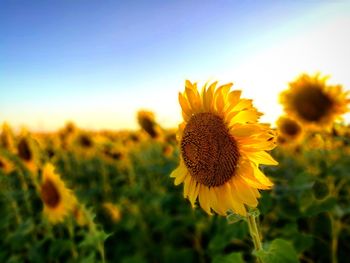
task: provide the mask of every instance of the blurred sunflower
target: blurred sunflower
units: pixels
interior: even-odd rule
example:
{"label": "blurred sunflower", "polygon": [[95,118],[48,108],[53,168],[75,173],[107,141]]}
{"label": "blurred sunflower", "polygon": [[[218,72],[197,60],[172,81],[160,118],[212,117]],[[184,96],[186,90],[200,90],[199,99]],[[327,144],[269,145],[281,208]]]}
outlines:
{"label": "blurred sunflower", "polygon": [[8,160],[2,156],[0,156],[0,170],[2,170],[5,174],[9,174],[10,172],[14,170],[15,167],[14,167],[13,163]]}
{"label": "blurred sunflower", "polygon": [[89,224],[89,220],[87,214],[87,212],[85,206],[82,205],[77,203],[74,207],[73,210],[72,214],[76,221],[79,226],[85,226]]}
{"label": "blurred sunflower", "polygon": [[22,160],[28,170],[35,174],[37,170],[37,157],[38,153],[35,150],[33,146],[33,142],[29,135],[22,135],[18,142],[17,147],[17,154]]}
{"label": "blurred sunflower", "polygon": [[5,148],[6,149],[11,152],[14,152],[15,147],[14,144],[14,135],[12,130],[10,126],[5,122],[2,126],[2,131],[0,137],[0,146]]}
{"label": "blurred sunflower", "polygon": [[108,215],[111,221],[115,223],[119,222],[121,219],[121,212],[118,206],[117,206],[110,202],[104,202],[102,206],[105,210],[105,211]]}
{"label": "blurred sunflower", "polygon": [[341,85],[327,85],[326,82],[329,77],[320,77],[319,73],[314,76],[310,76],[306,74],[302,74],[293,82],[289,83],[289,89],[281,93],[280,97],[280,101],[283,105],[286,113],[308,127],[308,128],[315,129],[329,128],[337,118],[348,111],[348,104],[350,99],[347,97],[349,93],[343,91]]}
{"label": "blurred sunflower", "polygon": [[94,142],[93,137],[92,135],[87,133],[81,132],[77,138],[77,142],[79,146],[86,149],[88,148],[92,148],[94,146]]}
{"label": "blurred sunflower", "polygon": [[155,120],[155,117],[153,112],[141,110],[137,112],[137,119],[139,124],[144,131],[149,134],[152,138],[156,138],[158,137],[160,133],[159,128]]}
{"label": "blurred sunflower", "polygon": [[43,173],[42,182],[40,188],[41,193],[41,198],[44,204],[44,213],[47,217],[50,222],[55,223],[61,222],[73,210],[76,205],[77,201],[71,190],[67,189],[64,183],[59,176],[59,175],[54,172],[55,168],[52,164],[49,163],[44,166]]}
{"label": "blurred sunflower", "polygon": [[292,119],[285,116],[281,116],[277,121],[277,126],[279,137],[284,139],[286,143],[290,143],[294,144],[298,142],[303,136],[303,130],[301,125],[296,121]]}
{"label": "blurred sunflower", "polygon": [[257,199],[260,195],[258,189],[270,189],[273,184],[259,169],[259,164],[272,165],[278,164],[266,151],[275,148],[275,135],[268,125],[256,123],[261,115],[253,106],[251,100],[240,98],[241,92],[237,90],[231,91],[232,83],[227,84],[216,88],[217,82],[212,83],[208,88],[204,86],[200,95],[197,89],[197,84],[186,81],[185,93],[179,93],[179,101],[182,108],[182,114],[184,122],[180,124],[177,136],[180,143],[180,163],[170,176],[175,178],[175,186],[184,183],[184,197],[188,198],[194,207],[198,196],[200,206],[209,214],[213,211],[221,215],[226,215],[227,210],[231,210],[241,215],[246,216],[246,206],[256,207],[258,203]]}

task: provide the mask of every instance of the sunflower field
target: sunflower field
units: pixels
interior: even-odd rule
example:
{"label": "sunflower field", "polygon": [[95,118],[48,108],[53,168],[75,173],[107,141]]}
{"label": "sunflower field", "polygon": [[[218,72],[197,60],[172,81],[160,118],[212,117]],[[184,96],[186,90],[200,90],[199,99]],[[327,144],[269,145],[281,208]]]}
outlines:
{"label": "sunflower field", "polygon": [[72,121],[56,132],[46,133],[32,132],[24,129],[15,133],[8,123],[2,125],[0,140],[0,262],[120,262],[124,263],[161,262],[224,262],[277,262],[348,262],[350,246],[350,127],[340,118],[348,111],[349,95],[341,86],[328,86],[326,77],[301,74],[279,98],[286,112],[272,126],[258,122],[261,114],[253,105],[252,100],[241,98],[241,92],[232,88],[232,84],[209,83],[202,88],[186,80],[185,91],[179,93],[179,102],[182,110],[183,122],[175,129],[164,129],[151,111],[138,111],[137,118],[140,128],[133,131],[92,131],[80,129]]}

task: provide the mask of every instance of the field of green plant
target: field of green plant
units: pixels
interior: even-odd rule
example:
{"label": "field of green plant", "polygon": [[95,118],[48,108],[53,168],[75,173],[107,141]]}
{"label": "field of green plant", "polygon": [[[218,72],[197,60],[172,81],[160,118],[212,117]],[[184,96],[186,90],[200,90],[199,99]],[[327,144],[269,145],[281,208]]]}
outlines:
{"label": "field of green plant", "polygon": [[[235,214],[230,214],[226,217],[215,215],[209,216],[198,207],[193,209],[188,200],[183,198],[183,185],[175,186],[169,175],[179,163],[179,150],[174,131],[158,129],[153,135],[146,129],[124,132],[91,132],[79,129],[71,123],[55,133],[39,134],[26,131],[14,135],[10,127],[4,124],[1,136],[0,161],[0,249],[0,262],[184,262],[269,262],[347,262],[350,249],[350,128],[345,125],[337,125],[329,132],[311,134],[299,145],[280,145],[271,153],[280,165],[273,167],[261,167],[274,184],[273,190],[261,191],[258,208],[250,211],[258,220],[264,249],[255,252],[246,221]],[[45,163],[52,163],[59,176],[76,199],[74,209],[60,222],[52,223],[43,212],[43,193],[40,187]]]}

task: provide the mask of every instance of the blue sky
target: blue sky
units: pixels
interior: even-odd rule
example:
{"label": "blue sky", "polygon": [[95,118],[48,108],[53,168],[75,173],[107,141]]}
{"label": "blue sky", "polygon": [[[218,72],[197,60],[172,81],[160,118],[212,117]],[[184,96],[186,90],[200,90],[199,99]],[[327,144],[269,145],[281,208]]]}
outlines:
{"label": "blue sky", "polygon": [[[107,128],[116,129],[136,127],[135,112],[142,107],[155,111],[160,122],[166,126],[174,126],[180,119],[180,111],[177,101],[177,92],[182,90],[185,79],[204,82],[208,80],[237,81],[245,93],[254,99],[269,122],[276,118],[277,96],[284,83],[289,81],[304,70],[314,71],[319,70],[334,77],[343,84],[349,83],[346,72],[350,58],[348,50],[350,33],[349,25],[350,3],[345,1],[330,2],[326,1],[163,1],[5,1],[0,1],[0,122],[7,121],[17,127],[24,125],[36,130],[52,130],[62,126],[66,120],[73,120],[81,127],[95,129]],[[281,72],[277,82],[273,70],[280,69],[281,57],[286,56],[285,63],[294,67],[285,68],[288,72]],[[264,79],[265,87],[253,82],[258,78]],[[280,86],[266,92],[268,83]],[[287,59],[288,53],[293,54],[293,63]],[[294,60],[300,61],[300,68],[296,65]],[[323,57],[323,64],[316,61]],[[299,51],[309,50],[305,55]],[[272,108],[266,104],[276,104]]]}

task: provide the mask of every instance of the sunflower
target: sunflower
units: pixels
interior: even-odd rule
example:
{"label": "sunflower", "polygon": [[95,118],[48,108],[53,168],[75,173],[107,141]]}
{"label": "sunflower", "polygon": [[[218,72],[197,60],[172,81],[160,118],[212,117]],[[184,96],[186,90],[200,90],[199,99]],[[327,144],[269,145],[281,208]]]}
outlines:
{"label": "sunflower", "polygon": [[77,138],[77,142],[80,147],[81,145],[81,147],[86,149],[91,148],[94,146],[94,142],[92,137],[93,136],[87,133],[81,133]]}
{"label": "sunflower", "polygon": [[121,219],[121,212],[118,206],[117,206],[110,202],[106,202],[102,204],[102,206],[112,222],[116,223],[120,221]]}
{"label": "sunflower", "polygon": [[17,147],[17,154],[23,162],[28,170],[33,174],[36,175],[38,169],[39,157],[38,146],[36,141],[29,135],[24,131],[18,142]]}
{"label": "sunflower", "polygon": [[309,128],[314,130],[331,127],[331,126],[335,120],[348,111],[348,104],[350,100],[348,97],[349,92],[344,92],[341,85],[327,85],[326,82],[329,77],[321,77],[318,73],[314,76],[310,76],[306,74],[302,74],[293,82],[289,83],[289,89],[281,93],[280,97],[280,101],[284,106],[285,111],[288,115],[297,120]]}
{"label": "sunflower", "polygon": [[153,138],[157,138],[160,134],[159,128],[157,122],[155,121],[155,117],[153,112],[149,111],[141,110],[137,112],[137,119],[140,126],[143,130]]}
{"label": "sunflower", "polygon": [[43,170],[42,183],[40,187],[41,196],[44,206],[44,213],[47,217],[50,222],[55,223],[61,222],[73,209],[76,205],[77,201],[75,197],[71,191],[67,189],[64,183],[59,176],[59,175],[54,172],[55,169],[53,165],[49,163],[50,164],[46,164]]}
{"label": "sunflower", "polygon": [[303,136],[303,130],[301,125],[296,121],[288,117],[284,116],[282,116],[277,120],[277,124],[278,134],[279,134],[278,138],[284,138],[282,139],[278,139],[278,141],[288,143],[292,143],[294,144],[298,142]]}
{"label": "sunflower", "polygon": [[12,130],[10,126],[5,122],[2,126],[2,131],[0,137],[0,146],[6,149],[11,152],[14,152],[15,147],[14,146],[14,135]]}
{"label": "sunflower", "polygon": [[89,221],[87,211],[85,207],[85,206],[82,205],[77,203],[74,207],[72,212],[73,216],[74,217],[76,221],[79,226],[85,226],[89,224]]}
{"label": "sunflower", "polygon": [[8,174],[12,172],[15,168],[13,164],[14,163],[12,163],[7,159],[0,155],[0,170],[4,172],[6,174]]}
{"label": "sunflower", "polygon": [[63,128],[58,131],[58,137],[60,141],[61,145],[63,149],[67,149],[70,145],[71,144],[73,139],[78,132],[78,129],[74,123],[75,122],[68,121]]}
{"label": "sunflower", "polygon": [[240,98],[241,92],[237,90],[231,91],[232,83],[226,84],[216,88],[217,82],[212,83],[208,88],[204,86],[200,95],[197,89],[197,84],[186,81],[184,93],[179,93],[179,101],[182,108],[182,114],[184,122],[180,124],[177,135],[180,145],[180,164],[170,175],[175,178],[175,185],[184,184],[184,197],[189,199],[194,208],[198,197],[200,206],[210,215],[212,211],[224,216],[230,210],[241,215],[246,216],[246,206],[256,207],[260,196],[258,189],[270,189],[273,184],[259,169],[259,164],[270,165],[277,165],[277,163],[266,151],[275,148],[275,135],[268,125],[256,123],[261,115],[253,106],[251,100]]}

